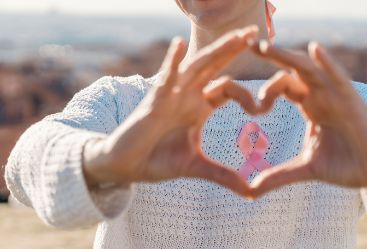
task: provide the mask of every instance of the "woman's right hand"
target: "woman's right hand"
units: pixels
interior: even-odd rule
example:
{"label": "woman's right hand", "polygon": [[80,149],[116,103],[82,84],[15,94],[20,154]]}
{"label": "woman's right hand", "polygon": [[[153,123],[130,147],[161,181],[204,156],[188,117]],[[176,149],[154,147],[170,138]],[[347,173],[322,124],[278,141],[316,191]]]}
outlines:
{"label": "woman's right hand", "polygon": [[215,84],[207,86],[210,81],[216,78],[225,66],[248,47],[247,41],[254,38],[257,34],[257,28],[252,26],[247,28],[231,32],[203,49],[191,60],[187,64],[182,62],[186,52],[186,45],[183,40],[176,38],[172,43],[162,67],[163,72],[158,83],[152,87],[150,91],[129,116],[114,132],[105,139],[88,143],[84,150],[84,171],[89,188],[98,184],[111,182],[123,185],[127,185],[134,182],[154,182],[168,180],[183,177],[196,177],[206,179],[222,185],[243,196],[248,196],[249,188],[247,182],[234,170],[206,157],[201,148],[201,130],[208,117],[219,107],[231,99],[238,102],[247,113],[256,115],[256,106],[251,94],[245,89],[231,81],[229,77],[221,77]]}

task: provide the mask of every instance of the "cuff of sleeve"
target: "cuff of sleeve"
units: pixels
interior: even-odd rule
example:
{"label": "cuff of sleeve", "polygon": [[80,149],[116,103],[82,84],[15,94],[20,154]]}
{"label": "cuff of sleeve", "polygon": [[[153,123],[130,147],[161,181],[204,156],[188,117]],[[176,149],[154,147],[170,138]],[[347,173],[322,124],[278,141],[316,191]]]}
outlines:
{"label": "cuff of sleeve", "polygon": [[84,145],[89,141],[95,139],[100,139],[107,136],[103,134],[90,132],[81,132],[79,131],[54,138],[46,149],[41,168],[41,182],[42,200],[38,203],[42,203],[45,214],[42,215],[48,224],[64,228],[74,228],[87,227],[115,217],[120,213],[124,211],[129,204],[133,191],[133,184],[125,188],[115,188],[100,190],[94,190],[90,192],[85,181],[82,168],[82,156]]}
{"label": "cuff of sleeve", "polygon": [[362,202],[364,207],[364,212],[362,213],[366,213],[367,209],[367,188],[361,188],[360,190]]}

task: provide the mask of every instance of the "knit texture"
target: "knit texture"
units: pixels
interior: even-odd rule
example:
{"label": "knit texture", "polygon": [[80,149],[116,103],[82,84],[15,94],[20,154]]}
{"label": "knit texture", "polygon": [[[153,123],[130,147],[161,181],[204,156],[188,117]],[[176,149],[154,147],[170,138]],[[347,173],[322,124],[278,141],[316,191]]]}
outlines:
{"label": "knit texture", "polygon": [[[158,248],[224,248],[228,249],[259,248],[344,248],[356,248],[357,221],[364,210],[362,199],[367,200],[365,192],[342,188],[317,182],[305,183],[287,186],[268,194],[259,200],[251,202],[214,183],[201,179],[182,178],[158,183],[135,183],[126,188],[114,188],[89,192],[82,174],[82,151],[85,144],[90,140],[103,138],[122,123],[144,97],[157,78],[144,79],[140,75],[124,78],[104,77],[74,96],[63,112],[49,116],[29,128],[18,141],[10,156],[6,169],[6,180],[13,196],[26,205],[33,207],[41,219],[51,225],[63,228],[80,228],[99,223],[94,248],[125,249]],[[232,101],[215,111],[205,124],[202,133],[202,149],[209,157],[238,170],[245,159],[237,145],[236,140],[242,126],[251,121],[257,122],[269,139],[270,145],[265,157],[273,166],[297,156],[301,149],[305,130],[305,122],[296,107],[280,97],[271,112],[261,117],[252,117],[244,113],[238,104]],[[236,82],[249,89],[255,97],[264,80]],[[367,100],[367,87],[360,83],[353,83],[358,92]],[[256,171],[249,180],[256,176]]]}

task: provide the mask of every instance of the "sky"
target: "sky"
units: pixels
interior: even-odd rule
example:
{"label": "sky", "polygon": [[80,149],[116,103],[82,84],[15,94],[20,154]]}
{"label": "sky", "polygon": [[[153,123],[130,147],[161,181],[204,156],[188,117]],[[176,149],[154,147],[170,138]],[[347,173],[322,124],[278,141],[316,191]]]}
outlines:
{"label": "sky", "polygon": [[[0,12],[46,12],[52,10],[72,14],[88,14],[107,15],[112,14],[116,15],[139,14],[178,14],[179,12],[174,0],[30,0],[0,0]],[[278,10],[278,17],[323,17],[327,18],[331,17],[338,18],[367,19],[367,0],[272,0],[273,4],[277,6]]]}

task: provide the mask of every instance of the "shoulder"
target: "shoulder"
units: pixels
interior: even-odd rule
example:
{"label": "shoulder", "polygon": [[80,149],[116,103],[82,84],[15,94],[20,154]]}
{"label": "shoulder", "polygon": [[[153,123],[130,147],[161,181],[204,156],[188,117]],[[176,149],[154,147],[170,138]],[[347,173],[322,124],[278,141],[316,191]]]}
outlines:
{"label": "shoulder", "polygon": [[145,78],[140,75],[133,75],[128,77],[114,76],[107,76],[103,77],[94,83],[98,86],[98,93],[105,96],[102,97],[105,102],[106,98],[112,107],[112,104],[114,108],[110,108],[117,113],[117,122],[120,123],[134,110],[147,94],[149,90],[155,82],[158,76],[154,76],[150,78]]}
{"label": "shoulder", "polygon": [[367,101],[367,84],[361,82],[353,81],[352,80],[352,84],[354,88],[364,100],[366,103]]}
{"label": "shoulder", "polygon": [[135,92],[140,92],[144,91],[147,86],[147,79],[146,79],[139,75],[133,75],[131,76],[124,77],[120,76],[104,76],[97,80],[88,87],[89,88],[105,89],[110,91],[113,92],[118,92],[122,90]]}
{"label": "shoulder", "polygon": [[145,95],[149,90],[155,83],[159,77],[160,73],[157,74],[149,78],[145,78],[139,74],[125,77],[119,76],[106,76],[101,78],[94,83],[95,84],[107,86],[113,89],[118,92],[120,92],[132,94]]}
{"label": "shoulder", "polygon": [[66,106],[64,110],[70,112],[84,110],[91,110],[92,113],[99,108],[113,112],[117,114],[122,111],[130,111],[130,109],[137,105],[144,96],[148,88],[148,81],[139,75],[132,75],[134,76],[122,77],[104,76],[92,83],[75,94],[71,100]]}
{"label": "shoulder", "polygon": [[110,99],[125,97],[129,96],[132,97],[140,97],[144,96],[147,91],[150,87],[151,78],[147,79],[139,75],[134,75],[125,77],[117,76],[105,76],[100,78],[74,95],[74,99],[83,99],[85,100],[90,98],[95,99]]}
{"label": "shoulder", "polygon": [[140,75],[134,75],[126,77],[116,76],[113,77],[111,76],[104,77],[101,79],[106,78],[120,91],[124,91],[137,93],[138,92],[143,93],[147,90],[149,83],[148,84],[148,79],[145,78]]}

